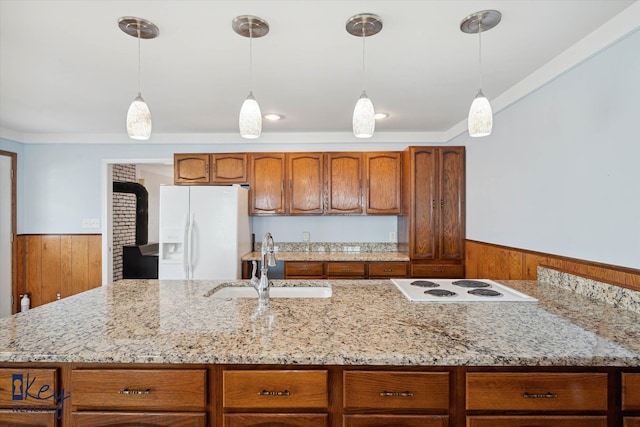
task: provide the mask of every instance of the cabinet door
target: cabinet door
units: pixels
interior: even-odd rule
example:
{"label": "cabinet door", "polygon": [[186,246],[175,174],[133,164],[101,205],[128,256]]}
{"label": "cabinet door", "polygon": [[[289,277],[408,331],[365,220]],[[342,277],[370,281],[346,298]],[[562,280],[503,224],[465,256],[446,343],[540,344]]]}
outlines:
{"label": "cabinet door", "polygon": [[103,412],[74,412],[72,415],[75,427],[120,427],[142,426],[149,427],[206,427],[206,413],[115,413]]}
{"label": "cabinet door", "polygon": [[323,154],[319,153],[294,153],[287,154],[288,164],[288,180],[289,184],[288,201],[289,214],[322,214],[324,209],[324,205],[323,201],[324,197],[324,171]]}
{"label": "cabinet door", "polygon": [[206,184],[210,183],[210,154],[174,154],[174,184]]}
{"label": "cabinet door", "polygon": [[0,426],[17,427],[56,427],[56,416],[55,411],[51,412],[40,412],[24,413],[16,412],[10,409],[3,410],[0,410]]}
{"label": "cabinet door", "polygon": [[212,176],[211,181],[212,183],[221,184],[238,183],[236,184],[248,183],[247,153],[219,153],[217,154],[212,154]]}
{"label": "cabinet door", "polygon": [[290,427],[328,427],[328,414],[224,414],[224,427]]}
{"label": "cabinet door", "polygon": [[362,195],[362,153],[329,153],[326,155],[327,175],[327,205],[325,211],[328,214],[360,214],[363,212]]}
{"label": "cabinet door", "polygon": [[368,274],[369,278],[380,278],[403,277],[407,276],[407,262],[369,262],[368,267]]}
{"label": "cabinet door", "polygon": [[284,184],[286,177],[286,168],[285,155],[282,153],[259,153],[251,155],[250,181],[250,212],[252,215],[269,214],[285,214],[286,210]]}
{"label": "cabinet door", "polygon": [[411,259],[433,259],[437,258],[436,247],[436,222],[437,176],[437,149],[433,147],[419,147],[412,150],[412,170],[410,187],[412,190],[410,207],[412,220],[410,226],[410,245]]}
{"label": "cabinet door", "polygon": [[314,279],[319,279],[323,278],[324,272],[324,263],[322,262],[287,261],[285,261],[284,269],[285,271],[285,279],[297,278]]}
{"label": "cabinet door", "polygon": [[640,427],[640,417],[624,417],[624,422],[623,427]]}
{"label": "cabinet door", "polygon": [[445,260],[464,260],[464,229],[465,219],[464,215],[465,209],[465,184],[464,175],[465,169],[464,148],[460,147],[440,148],[439,165],[439,205],[438,240],[438,258]]}
{"label": "cabinet door", "polygon": [[622,410],[640,410],[640,373],[622,373]]}
{"label": "cabinet door", "polygon": [[327,262],[326,267],[326,274],[328,279],[343,278],[365,279],[367,274],[365,262]]}
{"label": "cabinet door", "polygon": [[366,192],[365,201],[367,214],[397,215],[401,213],[401,154],[397,152],[366,153]]}

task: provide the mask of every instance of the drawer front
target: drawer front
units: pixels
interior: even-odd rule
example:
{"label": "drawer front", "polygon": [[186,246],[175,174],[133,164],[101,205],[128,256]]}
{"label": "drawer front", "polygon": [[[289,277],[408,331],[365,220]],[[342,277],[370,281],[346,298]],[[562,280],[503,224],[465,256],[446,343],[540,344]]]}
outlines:
{"label": "drawer front", "polygon": [[272,426],[283,427],[328,427],[328,414],[224,414],[224,427],[268,427]]}
{"label": "drawer front", "polygon": [[607,411],[607,373],[466,373],[466,406],[468,410],[594,410]]}
{"label": "drawer front", "polygon": [[54,397],[54,393],[59,393],[56,378],[56,369],[42,369],[6,368],[0,370],[0,408],[12,408],[15,406],[32,406],[49,405],[53,408],[56,403]]}
{"label": "drawer front", "polygon": [[73,370],[71,377],[71,403],[78,409],[145,410],[182,411],[206,410],[206,370],[150,370],[88,369],[86,370]]}
{"label": "drawer front", "polygon": [[344,387],[344,397],[343,401],[345,410],[362,409],[396,409],[449,410],[449,372],[393,372],[371,371],[345,371],[343,375]]}
{"label": "drawer front", "polygon": [[328,408],[328,375],[326,370],[224,370],[223,375],[223,407],[228,408]]}
{"label": "drawer front", "polygon": [[321,262],[297,262],[285,261],[285,273],[286,277],[305,277],[322,278],[324,273],[324,264]]}
{"label": "drawer front", "polygon": [[607,427],[607,417],[603,416],[538,416],[534,417],[528,416],[469,416],[467,419],[467,427],[568,427]]}
{"label": "drawer front", "polygon": [[640,373],[622,373],[622,410],[640,410]]}
{"label": "drawer front", "polygon": [[25,426],[34,427],[56,427],[56,417],[55,412],[29,413],[20,413],[7,409],[3,410],[0,410],[0,426],[19,427]]}
{"label": "drawer front", "polygon": [[366,264],[363,262],[327,262],[327,277],[360,277],[364,278],[366,275]]}
{"label": "drawer front", "polygon": [[420,415],[345,415],[343,419],[343,427],[387,427],[391,426],[396,427],[449,427],[449,420],[448,416]]}
{"label": "drawer front", "polygon": [[447,265],[425,264],[411,264],[411,276],[421,278],[464,278],[464,266],[460,265]]}
{"label": "drawer front", "polygon": [[206,427],[206,413],[195,413],[191,414],[183,413],[118,413],[96,412],[74,412],[72,415],[75,427],[94,427],[117,426],[141,426],[164,427]]}
{"label": "drawer front", "polygon": [[369,277],[374,278],[406,277],[407,273],[407,263],[401,262],[369,262]]}

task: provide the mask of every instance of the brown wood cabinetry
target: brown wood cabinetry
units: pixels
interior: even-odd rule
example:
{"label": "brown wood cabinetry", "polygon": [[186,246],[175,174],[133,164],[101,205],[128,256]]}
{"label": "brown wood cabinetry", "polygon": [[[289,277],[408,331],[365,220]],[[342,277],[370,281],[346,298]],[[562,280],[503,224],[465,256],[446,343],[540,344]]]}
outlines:
{"label": "brown wood cabinetry", "polygon": [[398,236],[400,248],[408,252],[412,261],[411,277],[425,277],[425,265],[434,266],[443,271],[438,277],[463,277],[464,271],[465,175],[465,154],[464,147],[409,147],[403,154],[403,211],[398,220]]}
{"label": "brown wood cabinetry", "polygon": [[390,415],[386,414],[370,415],[365,415],[353,414],[344,416],[343,426],[346,427],[431,427],[449,427],[449,416],[427,415]]}
{"label": "brown wood cabinetry", "polygon": [[607,427],[607,416],[471,416],[467,418],[467,427],[567,427]]}
{"label": "brown wood cabinetry", "polygon": [[[26,368],[8,369],[0,369],[0,426],[22,426],[55,427],[57,422],[55,409],[57,403],[55,395],[58,389],[57,374],[57,369],[32,369]],[[52,411],[43,411],[48,407]]]}
{"label": "brown wood cabinetry", "polygon": [[324,155],[321,153],[287,153],[288,195],[287,199],[288,205],[288,213],[293,214],[311,214],[318,215],[323,213],[324,209]]}
{"label": "brown wood cabinetry", "polygon": [[139,426],[162,427],[206,427],[206,413],[187,414],[183,413],[123,413],[91,412],[74,412],[72,415],[75,427],[126,427]]}
{"label": "brown wood cabinetry", "polygon": [[290,279],[302,278],[303,279],[309,279],[314,278],[318,279],[324,277],[324,262],[310,262],[286,261],[284,265],[285,278]]}
{"label": "brown wood cabinetry", "polygon": [[211,155],[211,183],[216,184],[243,184],[248,183],[248,159],[246,153],[215,153]]}
{"label": "brown wood cabinetry", "polygon": [[[327,427],[329,403],[328,370],[224,370],[222,374],[222,404],[224,412],[224,427],[243,427],[271,425],[297,427]],[[277,413],[265,412],[276,409]],[[231,412],[239,410],[243,412]]]}
{"label": "brown wood cabinetry", "polygon": [[365,184],[366,182],[365,197],[365,213],[370,214],[396,215],[401,213],[401,184],[402,162],[401,152],[373,152],[365,154],[366,175]]}
{"label": "brown wood cabinetry", "polygon": [[640,410],[640,373],[626,373],[622,373],[622,410]]}
{"label": "brown wood cabinetry", "polygon": [[395,261],[396,262],[374,261],[367,262],[361,261],[331,261],[327,262],[315,261],[285,261],[284,267],[285,279],[357,279],[380,278],[406,277],[407,273],[408,263]]}
{"label": "brown wood cabinetry", "polygon": [[210,154],[200,153],[196,154],[192,153],[186,154],[174,154],[174,184],[178,185],[185,184],[189,185],[202,184],[209,184],[211,179],[210,170]]}
{"label": "brown wood cabinetry", "polygon": [[256,153],[251,155],[250,168],[250,214],[254,215],[275,214],[287,214],[287,209],[285,188],[284,184],[287,176],[286,169],[285,153]]}
{"label": "brown wood cabinetry", "polygon": [[362,153],[337,152],[337,153],[326,153],[326,197],[327,203],[325,211],[328,214],[363,214],[362,191],[363,172],[362,159]]}
{"label": "brown wood cabinetry", "polygon": [[624,417],[623,423],[624,421],[623,427],[640,427],[640,417]]}

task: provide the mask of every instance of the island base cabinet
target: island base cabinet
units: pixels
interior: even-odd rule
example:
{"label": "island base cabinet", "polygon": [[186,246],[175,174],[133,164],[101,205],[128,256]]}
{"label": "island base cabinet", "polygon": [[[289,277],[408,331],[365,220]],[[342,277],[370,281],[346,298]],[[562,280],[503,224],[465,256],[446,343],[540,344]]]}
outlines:
{"label": "island base cabinet", "polygon": [[251,414],[224,414],[224,427],[328,427],[328,414],[260,414],[255,413]]}
{"label": "island base cabinet", "polygon": [[0,410],[0,426],[23,427],[21,426],[38,427],[56,427],[56,419],[55,412],[29,413],[19,413],[9,409],[5,410]]}
{"label": "island base cabinet", "polygon": [[419,415],[344,415],[343,427],[387,427],[391,426],[396,427],[449,427],[449,416]]}
{"label": "island base cabinet", "polygon": [[129,427],[134,426],[157,427],[206,427],[206,413],[183,414],[179,413],[124,413],[102,412],[75,412],[72,414],[75,427]]}
{"label": "island base cabinet", "polygon": [[468,416],[466,426],[469,427],[503,427],[507,426],[512,427],[602,427],[607,427],[607,416]]}
{"label": "island base cabinet", "polygon": [[623,427],[640,427],[640,417],[625,417]]}

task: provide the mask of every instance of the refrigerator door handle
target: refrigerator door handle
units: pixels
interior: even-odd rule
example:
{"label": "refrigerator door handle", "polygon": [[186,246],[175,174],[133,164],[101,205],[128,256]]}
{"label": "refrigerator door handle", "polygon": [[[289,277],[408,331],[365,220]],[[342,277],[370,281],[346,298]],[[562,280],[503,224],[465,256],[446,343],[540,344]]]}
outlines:
{"label": "refrigerator door handle", "polygon": [[188,237],[187,255],[188,271],[189,271],[187,279],[193,279],[193,272],[194,268],[193,263],[193,232],[195,219],[194,217],[194,213],[191,213],[189,218]]}
{"label": "refrigerator door handle", "polygon": [[184,226],[183,245],[182,268],[183,268],[184,278],[187,279],[189,278],[188,253],[189,253],[189,225],[190,227],[189,215],[187,214],[184,219]]}

